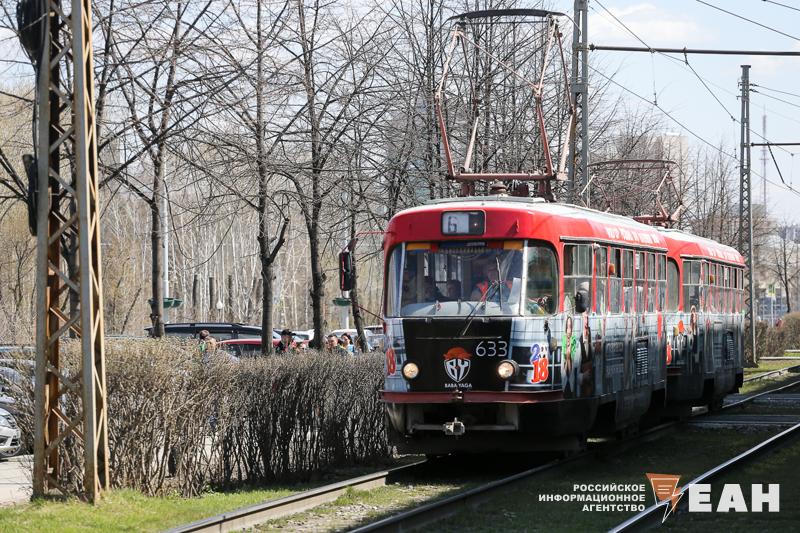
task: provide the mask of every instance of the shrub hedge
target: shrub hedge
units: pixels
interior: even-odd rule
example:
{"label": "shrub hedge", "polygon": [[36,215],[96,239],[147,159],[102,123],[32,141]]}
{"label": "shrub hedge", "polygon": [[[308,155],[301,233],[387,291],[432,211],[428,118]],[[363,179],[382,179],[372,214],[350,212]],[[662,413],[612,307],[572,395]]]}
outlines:
{"label": "shrub hedge", "polygon": [[[383,358],[379,353],[345,357],[319,352],[232,361],[223,355],[202,362],[193,343],[171,340],[113,340],[106,344],[110,470],[112,486],[135,488],[151,496],[175,490],[188,497],[209,488],[245,483],[306,480],[315,472],[330,465],[354,464],[386,457],[389,453],[384,427],[384,415],[377,393],[383,377]],[[67,438],[62,448],[61,467],[66,484],[76,489],[82,486],[83,448],[79,439]],[[79,345],[71,342],[64,344],[61,365],[68,376],[78,372]],[[22,427],[32,428],[32,391],[28,391],[18,415]],[[64,395],[60,407],[68,416],[77,412],[77,396]]]}

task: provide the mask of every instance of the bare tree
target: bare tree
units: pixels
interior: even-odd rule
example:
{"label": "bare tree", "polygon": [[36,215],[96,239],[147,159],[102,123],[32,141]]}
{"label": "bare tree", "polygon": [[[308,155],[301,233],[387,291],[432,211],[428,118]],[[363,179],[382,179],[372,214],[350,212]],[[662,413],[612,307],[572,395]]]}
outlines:
{"label": "bare tree", "polygon": [[788,313],[792,312],[792,297],[797,280],[800,279],[800,245],[798,241],[800,237],[797,226],[785,221],[777,227],[777,234],[772,247],[771,253],[773,261],[768,262],[768,270],[776,276],[783,289]]}

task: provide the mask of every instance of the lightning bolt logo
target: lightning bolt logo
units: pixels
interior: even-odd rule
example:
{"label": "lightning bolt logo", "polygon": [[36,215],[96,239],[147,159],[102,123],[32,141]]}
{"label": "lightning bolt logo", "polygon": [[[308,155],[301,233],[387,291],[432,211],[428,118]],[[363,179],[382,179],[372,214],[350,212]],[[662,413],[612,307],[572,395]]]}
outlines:
{"label": "lightning bolt logo", "polygon": [[672,503],[666,507],[665,513],[662,519],[662,524],[665,522],[669,515],[673,513],[678,503],[682,496],[681,489],[678,485],[680,477],[679,475],[664,474],[646,473],[646,477],[649,479],[657,504],[669,499]]}

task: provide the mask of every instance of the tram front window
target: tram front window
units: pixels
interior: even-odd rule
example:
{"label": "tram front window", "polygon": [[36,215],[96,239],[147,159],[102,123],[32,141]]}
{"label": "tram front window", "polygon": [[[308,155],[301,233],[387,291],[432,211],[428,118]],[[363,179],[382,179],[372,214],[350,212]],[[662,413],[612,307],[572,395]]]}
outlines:
{"label": "tram front window", "polygon": [[503,315],[518,314],[522,274],[522,248],[521,243],[513,249],[491,248],[484,245],[476,246],[467,246],[460,242],[423,245],[407,244],[400,286],[400,316],[436,315],[441,316],[465,316],[471,313],[482,315]]}
{"label": "tram front window", "polygon": [[[524,256],[523,241],[505,241],[496,245],[483,243],[471,247],[462,242],[430,243],[410,243],[406,245],[404,258],[402,247],[398,247],[390,258],[387,283],[387,314],[397,316],[465,316],[470,315],[489,316],[518,315],[522,313]],[[527,296],[541,300],[542,312],[551,312],[544,294],[539,294],[558,286],[556,270],[543,267],[540,255],[545,248],[529,246],[527,276],[537,273],[535,283],[528,282],[528,293],[536,289],[537,294]],[[531,257],[536,257],[536,262],[531,262]]]}

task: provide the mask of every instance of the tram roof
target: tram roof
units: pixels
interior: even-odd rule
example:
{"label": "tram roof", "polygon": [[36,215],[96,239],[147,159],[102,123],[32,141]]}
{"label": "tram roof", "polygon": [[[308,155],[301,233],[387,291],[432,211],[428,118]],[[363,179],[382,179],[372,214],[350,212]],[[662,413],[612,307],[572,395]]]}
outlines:
{"label": "tram roof", "polygon": [[702,237],[680,230],[675,229],[659,228],[659,230],[667,240],[671,252],[682,257],[688,258],[693,257],[703,258],[721,261],[738,265],[744,265],[744,258],[738,251],[731,247],[712,240],[707,238]]}
{"label": "tram roof", "polygon": [[[454,210],[482,210],[487,214],[485,238],[492,239],[539,238],[553,242],[588,240],[667,250],[667,243],[661,232],[651,226],[640,223],[628,217],[563,203],[548,203],[538,198],[524,198],[497,195],[491,196],[450,198],[431,201],[427,204],[402,211],[391,220],[387,232],[387,244],[400,241],[442,240],[440,217],[442,212]],[[464,236],[464,239],[475,240],[478,236]]]}

